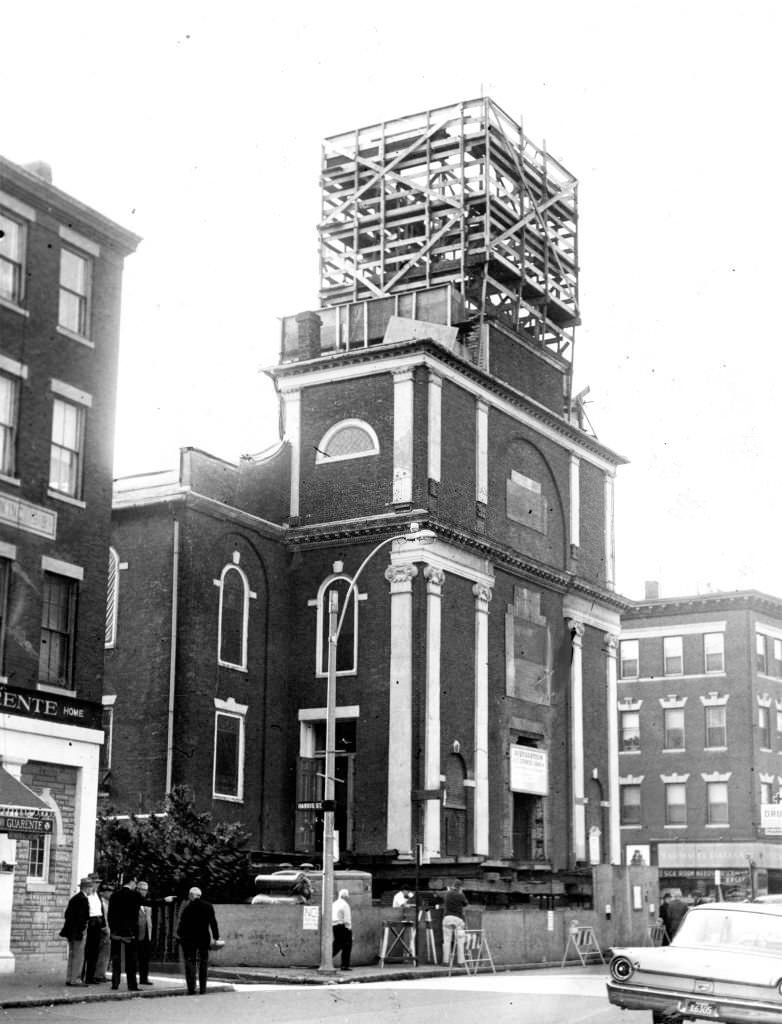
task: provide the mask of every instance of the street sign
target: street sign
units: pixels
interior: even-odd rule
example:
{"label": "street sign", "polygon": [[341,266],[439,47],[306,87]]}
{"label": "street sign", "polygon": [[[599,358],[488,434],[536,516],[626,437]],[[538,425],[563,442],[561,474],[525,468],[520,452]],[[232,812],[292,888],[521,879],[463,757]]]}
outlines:
{"label": "street sign", "polygon": [[54,815],[52,811],[41,809],[29,809],[10,807],[0,807],[0,833],[5,833],[11,838],[27,838],[33,835],[50,835],[53,830]]}
{"label": "street sign", "polygon": [[297,810],[314,810],[319,811],[324,810],[323,801],[301,801],[297,803]]}

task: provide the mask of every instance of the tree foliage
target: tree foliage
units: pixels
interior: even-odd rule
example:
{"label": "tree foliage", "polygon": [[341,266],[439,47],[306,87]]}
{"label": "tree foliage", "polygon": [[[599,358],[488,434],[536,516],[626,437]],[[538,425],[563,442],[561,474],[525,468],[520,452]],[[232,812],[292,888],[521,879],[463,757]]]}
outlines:
{"label": "tree foliage", "polygon": [[160,896],[173,895],[184,898],[191,886],[198,885],[208,898],[226,900],[243,898],[247,895],[249,879],[249,854],[244,848],[251,837],[240,824],[212,824],[212,815],[198,812],[188,788],[181,786],[171,790],[160,813],[142,817],[134,815],[118,820],[111,811],[98,815],[96,835],[96,869],[102,879],[115,884],[131,874],[148,879],[152,892]]}

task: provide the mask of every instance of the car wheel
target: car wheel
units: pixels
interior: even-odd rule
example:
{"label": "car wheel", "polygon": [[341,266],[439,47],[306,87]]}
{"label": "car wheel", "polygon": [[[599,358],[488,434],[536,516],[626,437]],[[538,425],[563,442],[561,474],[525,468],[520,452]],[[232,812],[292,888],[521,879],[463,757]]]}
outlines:
{"label": "car wheel", "polygon": [[681,1024],[683,1019],[676,1011],[664,1011],[652,1010],[652,1018],[653,1024]]}

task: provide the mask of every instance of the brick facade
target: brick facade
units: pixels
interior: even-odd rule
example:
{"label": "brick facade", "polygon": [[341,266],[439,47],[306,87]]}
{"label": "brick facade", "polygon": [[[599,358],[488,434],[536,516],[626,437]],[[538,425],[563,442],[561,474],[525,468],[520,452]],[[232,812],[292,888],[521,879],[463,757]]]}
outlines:
{"label": "brick facade", "polygon": [[[0,291],[0,365],[4,398],[3,463],[0,467],[0,549],[2,657],[0,687],[5,713],[0,714],[0,769],[25,783],[54,825],[45,877],[29,880],[30,840],[0,834],[0,860],[15,867],[0,874],[0,974],[30,963],[46,964],[63,959],[64,942],[58,937],[64,907],[82,875],[93,868],[103,666],[121,280],[123,261],[140,239],[54,187],[48,179],[0,158],[0,210],[6,235]],[[77,263],[61,277],[61,259]]]}

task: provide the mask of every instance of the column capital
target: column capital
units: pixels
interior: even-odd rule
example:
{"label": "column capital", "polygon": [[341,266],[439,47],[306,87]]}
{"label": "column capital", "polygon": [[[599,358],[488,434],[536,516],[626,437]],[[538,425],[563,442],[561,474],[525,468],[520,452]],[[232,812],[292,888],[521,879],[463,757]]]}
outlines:
{"label": "column capital", "polygon": [[571,631],[573,644],[577,646],[581,646],[582,641],[585,631],[584,623],[575,619],[568,619],[567,622],[568,627]]}
{"label": "column capital", "polygon": [[426,565],[423,572],[424,577],[427,582],[427,593],[437,593],[443,586],[445,578],[445,574],[443,570],[432,565]]}
{"label": "column capital", "polygon": [[611,633],[606,633],[604,636],[604,645],[608,656],[611,657],[616,658],[616,654],[619,641],[619,636]]}
{"label": "column capital", "polygon": [[391,370],[394,384],[401,383],[408,381],[412,381],[414,376],[414,369],[411,367],[405,367],[401,368]]}
{"label": "column capital", "polygon": [[412,581],[418,573],[418,569],[413,565],[391,565],[385,571],[384,575],[393,590],[403,591],[412,587]]}
{"label": "column capital", "polygon": [[429,384],[437,387],[442,388],[443,381],[442,376],[438,373],[432,368],[429,368],[428,373],[428,380]]}
{"label": "column capital", "polygon": [[484,583],[477,583],[472,586],[472,591],[476,599],[476,604],[484,603],[488,605],[492,598],[492,589]]}

